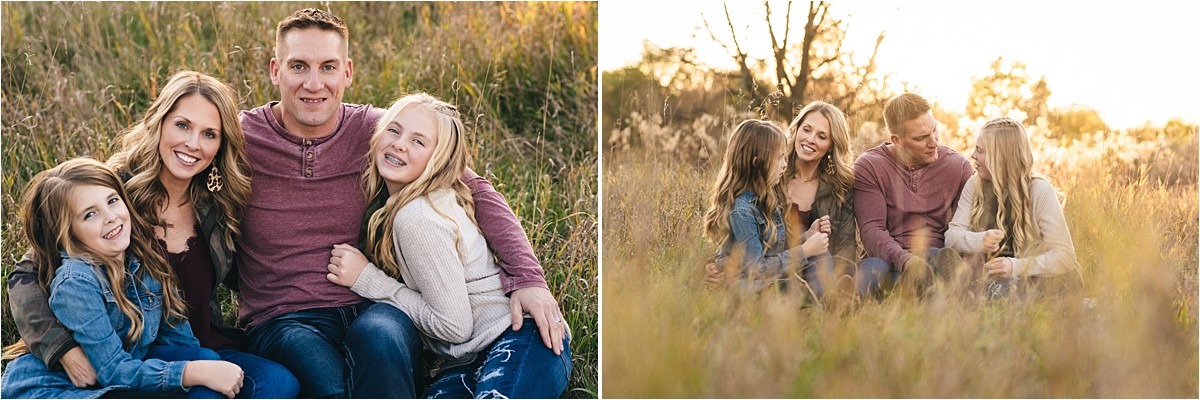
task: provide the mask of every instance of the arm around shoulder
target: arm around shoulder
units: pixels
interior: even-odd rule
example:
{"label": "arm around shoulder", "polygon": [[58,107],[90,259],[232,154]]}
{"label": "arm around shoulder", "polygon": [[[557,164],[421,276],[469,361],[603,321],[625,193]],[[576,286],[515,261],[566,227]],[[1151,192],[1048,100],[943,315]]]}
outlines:
{"label": "arm around shoulder", "polygon": [[27,252],[7,278],[8,293],[11,310],[18,332],[32,354],[43,362],[53,371],[62,371],[63,367],[60,361],[63,355],[78,345],[71,334],[55,316],[49,304],[49,296],[38,282],[37,269],[30,253]]}
{"label": "arm around shoulder", "polygon": [[527,236],[515,214],[503,196],[484,178],[477,175],[468,168],[461,178],[471,190],[475,206],[475,216],[482,234],[500,262],[502,287],[505,293],[528,287],[547,287],[543,269],[536,257]]}

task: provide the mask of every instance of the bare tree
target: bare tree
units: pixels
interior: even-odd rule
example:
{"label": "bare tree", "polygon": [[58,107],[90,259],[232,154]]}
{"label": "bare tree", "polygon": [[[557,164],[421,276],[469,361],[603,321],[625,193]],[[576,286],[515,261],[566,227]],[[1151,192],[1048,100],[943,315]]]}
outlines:
{"label": "bare tree", "polygon": [[[752,104],[758,104],[764,114],[784,119],[790,118],[806,103],[818,99],[833,103],[849,115],[855,115],[865,107],[872,107],[882,103],[881,97],[886,98],[885,89],[878,85],[872,87],[873,80],[877,80],[875,58],[885,36],[882,31],[877,38],[872,54],[866,65],[860,66],[853,62],[852,53],[842,48],[845,35],[844,21],[831,17],[829,11],[831,4],[823,1],[810,1],[805,18],[803,33],[798,44],[790,43],[792,20],[792,1],[787,2],[782,26],[777,28],[772,22],[773,11],[769,2],[764,2],[765,20],[771,44],[774,76],[767,79],[775,89],[771,92],[760,91],[750,65],[750,58],[743,48],[726,3],[725,18],[730,31],[732,46],[717,37],[706,17],[704,23],[712,39],[726,49],[738,66],[743,89],[752,96]],[[782,29],[782,34],[777,33],[777,29]]]}

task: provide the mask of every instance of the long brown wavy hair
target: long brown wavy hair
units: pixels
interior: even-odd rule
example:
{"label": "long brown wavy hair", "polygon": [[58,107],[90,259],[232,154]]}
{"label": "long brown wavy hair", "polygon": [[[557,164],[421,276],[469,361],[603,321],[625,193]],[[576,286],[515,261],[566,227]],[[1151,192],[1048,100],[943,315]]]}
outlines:
{"label": "long brown wavy hair", "polygon": [[[166,228],[166,222],[160,216],[160,211],[165,208],[168,195],[159,178],[164,164],[159,149],[163,120],[174,110],[182,97],[199,94],[216,106],[221,120],[220,146],[210,166],[193,177],[187,189],[187,200],[193,204],[214,207],[225,230],[224,243],[232,249],[240,233],[239,224],[251,191],[251,174],[245,149],[245,139],[238,117],[238,97],[232,88],[213,77],[195,71],[182,71],[173,75],[144,114],[142,120],[127,129],[121,138],[118,151],[108,161],[108,165],[119,172],[132,174],[126,185],[130,195],[128,199],[132,207],[145,212],[145,219],[152,225]],[[219,192],[210,192],[204,183],[213,167],[218,167],[224,186]]]}
{"label": "long brown wavy hair", "polygon": [[776,225],[771,215],[785,203],[783,185],[779,182],[771,186],[769,174],[785,149],[786,139],[782,130],[772,121],[751,119],[742,122],[734,130],[710,197],[710,206],[704,217],[705,235],[722,247],[729,241],[731,230],[729,219],[736,198],[748,189],[758,197],[756,204],[767,220],[764,248],[768,249],[775,245],[776,231],[784,227]]}
{"label": "long brown wavy hair", "polygon": [[[853,184],[853,162],[850,150],[849,126],[843,112],[831,104],[819,101],[814,101],[805,106],[789,125],[787,142],[789,147],[785,175],[785,184],[796,176],[798,160],[796,149],[796,140],[801,124],[810,113],[817,112],[824,116],[830,123],[830,136],[832,145],[827,151],[828,156],[823,156],[820,160],[817,167],[817,175],[821,185],[827,185],[833,188],[833,192],[839,203],[843,204],[847,201],[848,195]],[[832,169],[833,173],[826,173],[828,168]],[[826,165],[832,162],[832,168]]]}
{"label": "long brown wavy hair", "polygon": [[[128,198],[120,179],[111,169],[91,158],[75,158],[38,174],[30,181],[22,200],[23,232],[30,242],[34,265],[38,266],[37,274],[41,288],[49,294],[49,285],[62,261],[61,252],[66,252],[69,256],[87,259],[108,281],[119,308],[132,322],[124,343],[127,348],[140,339],[144,328],[144,316],[125,294],[126,265],[115,258],[101,256],[79,242],[71,233],[72,214],[70,202],[76,188],[86,185],[97,185],[115,190],[123,201]],[[137,257],[143,263],[137,274],[137,278],[146,274],[162,283],[162,305],[167,321],[172,325],[187,318],[187,310],[175,278],[163,256],[153,248],[153,230],[133,207],[128,208],[131,223],[130,244],[124,255]]]}
{"label": "long brown wavy hair", "polygon": [[[367,232],[366,253],[385,273],[394,278],[399,277],[399,265],[394,251],[393,224],[400,209],[411,201],[417,200],[435,190],[448,187],[454,190],[458,204],[464,208],[468,217],[476,224],[473,200],[469,189],[460,178],[470,163],[465,127],[455,106],[424,93],[403,96],[391,106],[380,120],[371,139],[368,166],[362,177],[364,189],[368,202],[378,194],[387,190],[386,183],[378,171],[376,155],[382,136],[388,134],[387,128],[400,112],[408,107],[420,107],[431,112],[437,121],[437,143],[434,148],[429,162],[418,178],[389,196],[384,206],[373,213],[369,219]],[[457,228],[455,242],[460,253],[461,226]],[[434,206],[436,213],[456,224],[452,218]]]}
{"label": "long brown wavy hair", "polygon": [[980,231],[995,228],[1012,227],[1012,232],[1005,232],[1013,238],[1013,253],[1023,258],[1031,249],[1027,246],[1036,238],[1040,238],[1041,234],[1033,214],[1030,191],[1034,175],[1032,171],[1033,157],[1026,130],[1019,121],[1005,116],[987,121],[978,136],[977,142],[985,153],[985,165],[991,176],[991,180],[977,179],[976,192],[983,194],[982,185],[990,185],[997,198],[998,207],[994,216],[997,227],[983,226],[986,211],[984,195],[976,196],[970,209],[971,230]]}

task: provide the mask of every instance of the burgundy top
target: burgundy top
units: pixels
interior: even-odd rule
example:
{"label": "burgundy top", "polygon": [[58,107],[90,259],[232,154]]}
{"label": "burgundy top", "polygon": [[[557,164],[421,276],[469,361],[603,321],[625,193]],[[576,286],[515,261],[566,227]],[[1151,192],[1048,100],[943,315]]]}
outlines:
{"label": "burgundy top", "polygon": [[[180,253],[165,252],[166,259],[174,272],[188,309],[188,318],[193,332],[203,347],[216,350],[236,348],[234,341],[222,335],[213,327],[212,314],[209,300],[213,289],[217,284],[207,241],[203,240],[197,224],[192,236],[187,240],[185,250]],[[158,239],[159,248],[166,249],[166,243]]]}
{"label": "burgundy top", "polygon": [[[240,292],[239,321],[242,326],[253,327],[279,315],[308,309],[345,306],[365,301],[349,289],[330,282],[326,278],[330,252],[336,243],[358,244],[361,220],[368,204],[359,178],[367,165],[370,138],[385,110],[366,105],[342,104],[336,129],[324,137],[305,139],[290,133],[276,119],[271,110],[273,102],[251,110],[243,111],[240,116],[247,143],[246,148],[253,176],[252,192],[241,222],[238,263]],[[505,291],[534,286],[546,287],[542,270],[518,221],[499,193],[495,192],[487,181],[468,171],[463,177],[476,202],[476,216],[480,229],[501,262],[501,278]]]}
{"label": "burgundy top", "polygon": [[854,191],[855,215],[864,249],[869,257],[881,258],[895,268],[902,266],[916,247],[939,248],[944,247],[944,234],[947,229],[960,193],[973,171],[970,162],[960,154],[945,146],[939,146],[937,160],[930,164],[917,167],[908,167],[902,164],[885,143],[864,152],[856,161],[854,169],[855,176]]}
{"label": "burgundy top", "polygon": [[784,215],[784,219],[786,232],[789,248],[803,244],[801,239],[804,232],[810,228],[812,220],[811,216],[812,210],[803,211],[799,210],[799,206],[794,203],[789,203],[790,205]]}

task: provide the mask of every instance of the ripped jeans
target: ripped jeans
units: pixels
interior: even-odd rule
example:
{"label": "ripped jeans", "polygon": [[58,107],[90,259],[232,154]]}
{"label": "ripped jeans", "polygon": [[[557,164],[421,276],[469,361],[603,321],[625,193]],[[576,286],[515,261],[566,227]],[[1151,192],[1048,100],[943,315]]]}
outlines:
{"label": "ripped jeans", "polygon": [[526,317],[520,331],[507,330],[471,363],[453,367],[441,371],[427,393],[426,398],[558,398],[566,389],[571,372],[570,338],[564,338],[562,355],[556,355],[544,345],[534,319]]}

